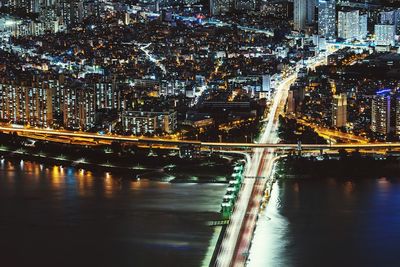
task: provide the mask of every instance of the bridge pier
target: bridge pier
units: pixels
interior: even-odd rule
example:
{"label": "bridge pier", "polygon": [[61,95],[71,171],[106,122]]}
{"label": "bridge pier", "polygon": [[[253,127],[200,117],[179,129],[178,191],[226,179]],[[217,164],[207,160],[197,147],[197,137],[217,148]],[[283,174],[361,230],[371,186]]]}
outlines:
{"label": "bridge pier", "polygon": [[299,156],[303,155],[302,154],[302,146],[301,141],[298,141],[296,151],[297,149],[298,155]]}

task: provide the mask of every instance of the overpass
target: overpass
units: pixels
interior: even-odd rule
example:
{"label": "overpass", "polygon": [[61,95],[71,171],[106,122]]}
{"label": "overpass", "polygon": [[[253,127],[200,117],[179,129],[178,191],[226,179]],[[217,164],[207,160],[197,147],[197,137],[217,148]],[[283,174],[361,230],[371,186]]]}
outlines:
{"label": "overpass", "polygon": [[39,139],[40,136],[62,138],[75,138],[90,139],[96,141],[124,142],[128,143],[154,145],[161,145],[178,146],[191,145],[199,147],[231,149],[235,150],[259,148],[269,148],[285,150],[328,150],[351,149],[363,149],[367,150],[382,149],[393,149],[400,148],[400,142],[361,143],[357,142],[333,144],[306,144],[268,143],[250,143],[228,142],[205,142],[194,140],[183,140],[171,139],[153,138],[107,134],[103,134],[83,132],[78,132],[62,130],[28,128],[18,128],[10,126],[0,126],[0,132],[7,133],[12,133],[23,134],[27,137],[33,139]]}

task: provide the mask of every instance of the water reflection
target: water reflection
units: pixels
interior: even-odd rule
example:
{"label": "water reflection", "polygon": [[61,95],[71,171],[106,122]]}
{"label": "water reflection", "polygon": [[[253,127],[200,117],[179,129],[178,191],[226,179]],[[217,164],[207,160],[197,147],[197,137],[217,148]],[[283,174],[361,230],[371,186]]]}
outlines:
{"label": "water reflection", "polygon": [[219,212],[221,200],[226,190],[226,184],[193,184],[189,185],[158,182],[143,179],[139,181],[114,176],[110,173],[98,173],[62,166],[46,166],[25,161],[21,167],[19,160],[13,162],[5,160],[0,175],[0,200],[6,199],[6,205],[0,205],[0,241],[2,266],[28,266],[30,262],[40,262],[45,266],[53,266],[56,261],[68,266],[88,266],[189,266],[198,266],[207,253],[207,248],[214,233],[214,229],[206,225],[207,221],[215,219]]}
{"label": "water reflection", "polygon": [[278,183],[274,183],[270,199],[266,209],[260,216],[255,233],[254,239],[250,251],[250,258],[248,266],[250,267],[269,266],[291,266],[289,263],[288,258],[283,257],[283,253],[288,242],[289,241],[285,238],[288,230],[289,222],[281,213],[281,199],[280,197],[282,188]]}
{"label": "water reflection", "polygon": [[344,191],[346,196],[350,196],[354,190],[355,189],[355,185],[353,181],[347,181],[345,182],[344,183]]}
{"label": "water reflection", "polygon": [[275,184],[269,205],[265,214],[261,214],[250,253],[250,266],[323,266],[327,267],[340,266],[398,266],[398,244],[400,244],[400,178],[389,178],[383,177],[376,179],[361,178],[355,179],[337,179],[331,178],[326,181],[322,179],[289,179]]}
{"label": "water reflection", "polygon": [[378,188],[381,190],[389,190],[391,186],[391,182],[385,177],[380,177],[382,178],[377,179]]}

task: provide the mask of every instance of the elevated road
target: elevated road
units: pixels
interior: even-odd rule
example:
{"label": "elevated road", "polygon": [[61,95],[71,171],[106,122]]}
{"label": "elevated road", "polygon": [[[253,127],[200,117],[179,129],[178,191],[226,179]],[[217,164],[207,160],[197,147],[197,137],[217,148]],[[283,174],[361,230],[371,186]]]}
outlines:
{"label": "elevated road", "polygon": [[260,140],[259,143],[247,143],[225,142],[204,142],[193,140],[185,140],[167,139],[153,138],[137,137],[118,135],[102,135],[97,133],[77,132],[61,130],[26,128],[17,128],[10,126],[0,126],[0,132],[7,133],[21,133],[30,138],[35,139],[35,136],[40,136],[66,138],[84,138],[94,140],[103,140],[125,142],[148,144],[155,144],[174,145],[178,146],[185,145],[190,145],[213,148],[212,147],[231,149],[262,148],[269,148],[287,150],[328,150],[351,149],[389,149],[400,148],[400,142],[361,143],[357,142],[334,144],[295,144],[275,143],[268,140]]}

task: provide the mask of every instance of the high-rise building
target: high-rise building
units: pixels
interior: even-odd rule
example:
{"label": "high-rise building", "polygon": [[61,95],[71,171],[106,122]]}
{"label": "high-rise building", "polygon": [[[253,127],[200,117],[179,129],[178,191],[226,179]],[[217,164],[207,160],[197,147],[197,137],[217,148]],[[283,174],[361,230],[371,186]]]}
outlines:
{"label": "high-rise building", "polygon": [[102,82],[96,82],[94,85],[96,96],[96,110],[100,110],[104,109],[108,110],[115,109],[115,110],[120,108],[120,93],[115,82],[116,81],[111,82],[107,82],[106,81]]}
{"label": "high-rise building", "polygon": [[372,101],[371,124],[371,130],[376,133],[383,134],[381,135],[386,135],[391,132],[391,96],[390,91],[386,90],[381,90],[374,96]]}
{"label": "high-rise building", "polygon": [[254,11],[256,8],[257,1],[255,0],[235,0],[235,10],[244,12],[249,11]]}
{"label": "high-rise building", "polygon": [[270,74],[264,74],[266,75],[262,75],[262,83],[261,90],[259,93],[259,98],[265,98],[269,100],[271,96],[271,78]]}
{"label": "high-rise building", "polygon": [[332,126],[340,128],[341,127],[345,127],[347,122],[347,95],[344,93],[340,93],[342,94],[336,95],[333,97],[332,106]]}
{"label": "high-rise building", "polygon": [[396,30],[396,34],[400,32],[400,9],[394,9],[396,10],[382,11],[380,13],[380,24],[390,25],[394,25]]}
{"label": "high-rise building", "polygon": [[307,24],[311,24],[315,22],[315,16],[316,0],[307,0],[307,9],[306,14],[307,12],[307,18],[306,20]]}
{"label": "high-rise building", "polygon": [[318,5],[318,34],[326,37],[327,39],[331,39],[335,38],[336,26],[336,4],[335,0],[319,0]]}
{"label": "high-rise building", "polygon": [[313,44],[315,45],[318,52],[323,51],[327,50],[326,49],[326,38],[323,36],[317,35],[319,34],[314,34],[313,37]]}
{"label": "high-rise building", "polygon": [[122,124],[124,131],[128,132],[132,132],[134,134],[141,134],[161,132],[171,133],[175,131],[177,127],[177,115],[176,111],[162,111],[158,112],[154,111],[122,111]]}
{"label": "high-rise building", "polygon": [[396,11],[395,10],[392,10],[388,11],[381,11],[380,14],[380,24],[395,25],[396,23],[395,17],[396,13]]}
{"label": "high-rise building", "polygon": [[398,136],[400,136],[400,96],[397,96],[395,99],[395,104],[396,108],[395,115],[395,134]]}
{"label": "high-rise building", "polygon": [[295,91],[293,90],[289,90],[288,93],[288,101],[287,108],[286,112],[290,114],[295,113],[296,111],[296,102]]}
{"label": "high-rise building", "polygon": [[359,23],[358,38],[361,40],[365,38],[368,34],[368,15],[366,14],[362,14],[360,15],[359,16]]}
{"label": "high-rise building", "polygon": [[224,13],[228,12],[232,10],[234,5],[233,2],[233,0],[210,0],[210,14],[213,15],[220,15]]}
{"label": "high-rise building", "polygon": [[34,126],[47,127],[53,124],[53,108],[52,104],[54,93],[54,89],[47,86],[49,85],[41,82],[31,82],[33,83],[28,85],[24,84],[19,84],[13,83],[9,84],[5,83],[0,83],[0,119],[9,121],[14,123],[27,124]]}
{"label": "high-rise building", "polygon": [[347,12],[343,11],[339,11],[338,14],[338,36],[339,38],[348,39],[355,39],[359,38],[359,13],[358,9],[353,11],[349,11]]}
{"label": "high-rise building", "polygon": [[85,13],[84,4],[82,0],[61,0],[59,4],[63,25],[67,26],[79,24],[77,23],[81,23],[85,16]]}
{"label": "high-rise building", "polygon": [[379,25],[375,25],[375,37],[376,45],[388,46],[389,45],[393,46],[395,42],[395,26],[393,25],[387,25],[377,24]]}
{"label": "high-rise building", "polygon": [[400,137],[400,95],[396,94],[390,89],[384,89],[377,92],[374,96],[372,101],[371,114],[371,130],[376,133],[380,134],[384,136],[388,135],[389,133],[393,133]]}
{"label": "high-rise building", "polygon": [[73,129],[77,129],[88,130],[94,127],[95,123],[95,118],[96,112],[95,105],[95,95],[94,90],[87,88],[79,86],[74,85],[72,86],[64,87],[62,106],[63,118],[63,123],[65,127]]}
{"label": "high-rise building", "polygon": [[295,84],[291,86],[288,93],[288,98],[287,113],[296,113],[298,109],[304,100],[305,93],[304,88],[304,86]]}
{"label": "high-rise building", "polygon": [[307,23],[307,0],[294,0],[294,13],[293,17],[294,21],[294,30],[300,31],[304,29]]}

